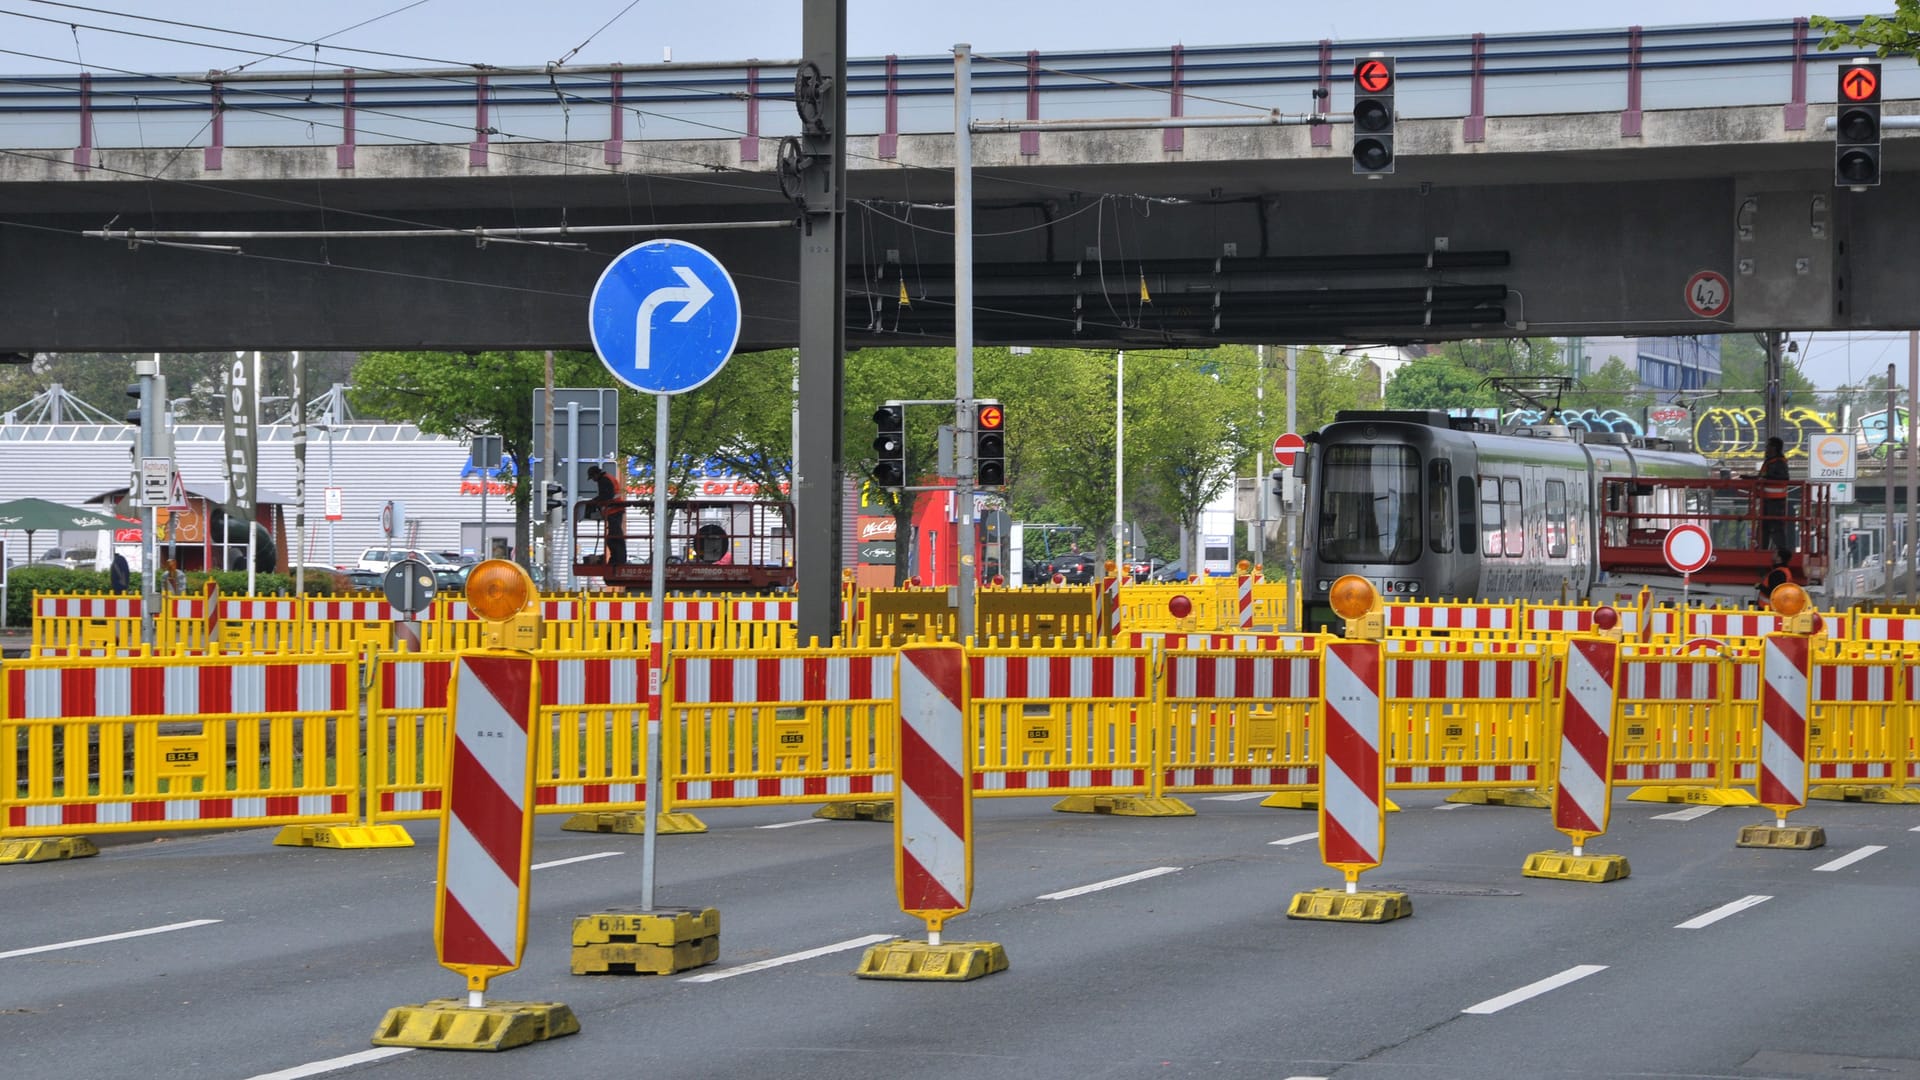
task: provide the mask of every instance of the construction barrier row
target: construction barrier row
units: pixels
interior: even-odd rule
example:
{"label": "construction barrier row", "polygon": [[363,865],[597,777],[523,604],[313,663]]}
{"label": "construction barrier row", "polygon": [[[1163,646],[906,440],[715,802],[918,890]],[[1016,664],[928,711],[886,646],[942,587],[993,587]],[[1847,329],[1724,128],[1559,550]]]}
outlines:
{"label": "construction barrier row", "polygon": [[[302,657],[35,658],[5,663],[0,708],[0,838],[268,824],[373,828],[437,814],[449,771],[447,692],[454,654],[382,654],[369,661],[344,653]],[[665,783],[657,792],[645,772],[648,661],[624,652],[542,654],[535,752],[539,812],[631,812],[657,796],[664,813],[716,806],[876,801],[891,798],[896,748],[896,654],[888,649],[797,649],[671,655],[660,675]],[[1175,793],[1269,790],[1301,797],[1317,785],[1323,639],[1306,638],[1259,650],[1167,648],[969,649],[974,788],[981,797],[1025,795],[1160,799]],[[1446,788],[1493,798],[1546,799],[1558,752],[1558,660],[1550,653],[1464,655],[1383,648],[1384,757],[1389,788]],[[1684,656],[1623,655],[1616,707],[1612,778],[1646,798],[1751,802],[1760,757],[1761,662],[1729,651]],[[1920,796],[1920,663],[1906,658],[1816,658],[1812,667],[1811,777],[1848,795]],[[363,711],[359,665],[373,664]]]}

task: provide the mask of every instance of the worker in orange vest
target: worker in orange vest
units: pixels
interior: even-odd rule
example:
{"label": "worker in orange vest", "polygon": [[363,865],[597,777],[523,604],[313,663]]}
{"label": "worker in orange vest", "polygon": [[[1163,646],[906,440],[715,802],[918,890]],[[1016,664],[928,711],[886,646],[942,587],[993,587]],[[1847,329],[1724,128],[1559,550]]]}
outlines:
{"label": "worker in orange vest", "polygon": [[1788,531],[1788,503],[1791,475],[1784,451],[1783,441],[1779,436],[1768,439],[1765,459],[1754,478],[1761,481],[1757,488],[1762,499],[1761,510],[1760,547],[1773,549],[1780,557],[1777,562],[1784,565],[1793,550]]}

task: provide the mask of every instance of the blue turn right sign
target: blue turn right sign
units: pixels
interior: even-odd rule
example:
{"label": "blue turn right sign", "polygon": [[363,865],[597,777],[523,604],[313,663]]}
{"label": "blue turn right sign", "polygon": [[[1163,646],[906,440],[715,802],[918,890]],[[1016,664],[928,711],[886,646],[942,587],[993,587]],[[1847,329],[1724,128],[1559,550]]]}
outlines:
{"label": "blue turn right sign", "polygon": [[590,299],[590,332],[596,351],[609,371],[624,384],[647,393],[675,394],[694,389],[712,378],[726,363],[738,341],[742,318],[739,295],[726,269],[705,249],[679,240],[655,239],[627,249],[603,270]]}

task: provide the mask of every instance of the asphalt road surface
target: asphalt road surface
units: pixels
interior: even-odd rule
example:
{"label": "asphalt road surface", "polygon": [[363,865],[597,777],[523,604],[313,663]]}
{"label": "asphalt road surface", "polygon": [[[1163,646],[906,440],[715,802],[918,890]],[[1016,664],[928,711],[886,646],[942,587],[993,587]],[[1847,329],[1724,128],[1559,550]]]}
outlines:
{"label": "asphalt road surface", "polygon": [[947,941],[996,940],[1009,952],[1011,970],[965,984],[865,981],[850,975],[866,943],[925,932],[895,906],[889,825],[809,820],[810,805],[702,812],[710,833],[661,838],[658,903],[720,909],[721,962],[677,977],[569,975],[571,918],[638,905],[641,838],[561,832],[558,816],[539,819],[525,965],[492,983],[489,999],[567,1002],[581,1020],[581,1034],[496,1054],[370,1048],[370,1035],[388,1007],[462,995],[463,980],[436,964],[432,941],[434,828],[413,823],[414,849],[354,853],[272,847],[272,830],[176,835],[111,845],[96,859],[0,868],[0,1077],[153,1080],[329,1076],[399,1080],[446,1077],[891,1078],[1531,1078],[1920,1078],[1920,807],[1816,803],[1791,821],[1825,826],[1828,846],[1805,852],[1735,848],[1739,826],[1771,820],[1768,811],[1615,803],[1611,831],[1589,850],[1629,856],[1631,878],[1599,885],[1522,878],[1527,853],[1567,847],[1544,811],[1444,804],[1436,792],[1396,792],[1385,863],[1361,884],[1409,892],[1415,915],[1382,926],[1287,920],[1291,895],[1341,881],[1319,861],[1313,813],[1263,809],[1254,800],[1193,797],[1193,819],[1129,819],[1059,814],[1035,798],[978,802],[973,910],[948,925]]}

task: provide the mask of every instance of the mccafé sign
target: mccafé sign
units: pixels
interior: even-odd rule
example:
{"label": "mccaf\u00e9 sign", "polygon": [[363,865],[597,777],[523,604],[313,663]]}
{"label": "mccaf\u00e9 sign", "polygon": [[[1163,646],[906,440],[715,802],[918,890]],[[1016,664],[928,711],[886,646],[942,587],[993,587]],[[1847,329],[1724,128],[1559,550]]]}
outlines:
{"label": "mccaf\u00e9 sign", "polygon": [[858,540],[862,543],[874,541],[888,541],[896,539],[896,519],[890,516],[880,517],[871,517],[863,516],[858,521],[859,533]]}

